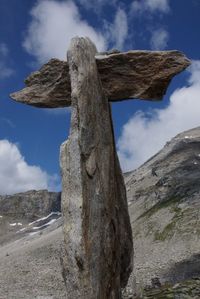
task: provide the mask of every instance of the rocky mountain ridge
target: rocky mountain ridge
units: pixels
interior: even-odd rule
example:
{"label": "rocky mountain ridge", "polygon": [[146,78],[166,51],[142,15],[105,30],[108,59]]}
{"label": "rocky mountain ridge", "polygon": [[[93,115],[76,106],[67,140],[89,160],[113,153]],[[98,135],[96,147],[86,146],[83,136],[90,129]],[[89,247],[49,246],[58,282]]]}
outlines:
{"label": "rocky mountain ridge", "polygon": [[41,190],[37,191],[35,190],[31,190],[26,192],[10,195],[0,196],[0,215],[8,215],[12,216],[17,215],[26,218],[32,219],[46,215],[53,211],[61,211],[61,200],[60,193],[54,192],[50,192],[47,190]]}
{"label": "rocky mountain ridge", "polygon": [[0,246],[10,241],[14,241],[26,233],[30,234],[36,232],[37,227],[43,226],[44,229],[47,225],[46,225],[50,220],[52,224],[54,219],[59,218],[61,213],[61,194],[56,192],[50,192],[46,190],[32,190],[25,192],[12,195],[0,196]]}
{"label": "rocky mountain ridge", "polygon": [[191,278],[200,276],[200,183],[200,128],[196,128],[185,132],[181,133],[167,143],[163,149],[139,168],[125,176],[129,206],[129,211],[132,224],[135,254],[134,259],[134,279],[135,283],[134,287],[139,291],[144,288],[153,286],[156,280],[158,285],[163,285],[167,283],[174,284]]}

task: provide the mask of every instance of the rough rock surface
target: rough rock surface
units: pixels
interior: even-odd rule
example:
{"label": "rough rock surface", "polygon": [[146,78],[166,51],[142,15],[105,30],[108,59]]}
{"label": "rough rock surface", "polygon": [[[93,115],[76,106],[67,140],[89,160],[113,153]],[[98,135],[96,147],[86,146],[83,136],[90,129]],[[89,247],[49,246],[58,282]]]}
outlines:
{"label": "rough rock surface", "polygon": [[121,288],[126,286],[132,267],[132,235],[124,182],[115,148],[110,108],[107,99],[103,93],[97,70],[95,59],[96,48],[89,39],[77,38],[72,40],[68,55],[72,88],[72,109],[71,128],[68,141],[61,146],[62,191],[62,207],[64,222],[64,237],[65,243],[63,261],[63,269],[68,297],[70,299],[76,299],[80,298],[87,299],[103,298],[116,299],[121,299]]}
{"label": "rough rock surface", "polygon": [[169,142],[166,145],[161,151],[138,169],[133,172],[126,174],[125,179],[129,204],[129,210],[132,226],[135,252],[134,259],[134,273],[129,285],[136,283],[137,290],[141,290],[146,286],[152,286],[157,280],[157,284],[176,283],[195,277],[200,277],[200,172],[200,128],[196,128],[178,135]]}
{"label": "rough rock surface", "polygon": [[[123,53],[100,53],[96,55],[96,60],[98,71],[102,84],[103,90],[109,101],[117,101],[132,98],[136,98],[150,100],[161,100],[172,78],[186,68],[190,63],[188,59],[180,52],[176,51],[160,51],[156,52],[146,51],[130,51]],[[30,75],[25,81],[26,87],[20,91],[11,94],[11,98],[19,102],[39,107],[47,107],[51,108],[62,107],[71,105],[71,92],[69,70],[68,63],[57,59],[51,59],[48,63],[43,66],[40,70]]]}
{"label": "rough rock surface", "polygon": [[60,247],[62,240],[62,229],[60,223],[60,227],[52,227],[52,231],[46,230],[34,235],[26,235],[22,236],[17,233],[18,239],[13,241],[5,244],[0,244],[0,299],[66,299],[66,292],[64,282],[62,276],[60,262]]}

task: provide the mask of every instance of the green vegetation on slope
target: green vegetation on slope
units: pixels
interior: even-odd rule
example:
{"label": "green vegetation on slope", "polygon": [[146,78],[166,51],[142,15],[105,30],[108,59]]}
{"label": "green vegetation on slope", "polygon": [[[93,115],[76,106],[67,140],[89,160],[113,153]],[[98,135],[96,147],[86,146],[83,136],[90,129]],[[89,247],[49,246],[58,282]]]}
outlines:
{"label": "green vegetation on slope", "polygon": [[160,288],[155,289],[145,290],[143,296],[136,299],[199,299],[200,297],[200,278],[194,278],[189,280],[188,280],[177,284],[173,286],[167,285]]}
{"label": "green vegetation on slope", "polygon": [[165,200],[163,200],[157,203],[152,207],[148,210],[146,211],[137,218],[140,219],[145,217],[149,218],[150,217],[161,209],[162,209],[166,208],[171,207],[176,210],[177,208],[177,204],[180,202],[181,198],[176,196],[173,196]]}

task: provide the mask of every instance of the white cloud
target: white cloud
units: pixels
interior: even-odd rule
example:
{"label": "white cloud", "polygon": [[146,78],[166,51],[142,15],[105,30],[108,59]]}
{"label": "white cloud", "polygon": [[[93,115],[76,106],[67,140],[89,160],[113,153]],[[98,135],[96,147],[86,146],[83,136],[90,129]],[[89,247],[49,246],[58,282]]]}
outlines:
{"label": "white cloud", "polygon": [[4,79],[9,77],[14,73],[13,69],[12,69],[7,65],[8,63],[8,57],[9,51],[6,44],[4,43],[0,43],[0,79]]}
{"label": "white cloud", "polygon": [[169,0],[136,0],[132,2],[132,12],[136,14],[137,13],[149,12],[150,13],[158,12],[163,13],[167,13],[170,11]]}
{"label": "white cloud", "polygon": [[38,166],[34,166],[28,165],[24,158],[21,154],[16,144],[11,143],[7,140],[0,140],[0,195],[7,194],[12,194],[29,190],[34,189],[38,190],[39,189],[46,189],[51,186],[55,187],[55,182],[58,178],[54,176],[52,177],[50,176]]}
{"label": "white cloud", "polygon": [[169,38],[169,34],[166,30],[161,28],[161,29],[156,30],[152,32],[152,36],[150,41],[151,47],[154,50],[162,50],[166,48],[168,43]]}
{"label": "white cloud", "polygon": [[196,60],[197,61],[193,61],[191,66],[190,67],[190,76],[188,80],[189,84],[192,85],[200,85],[200,61]]}
{"label": "white cloud", "polygon": [[124,10],[123,10],[119,8],[116,13],[114,23],[112,27],[112,30],[113,40],[115,43],[115,47],[118,49],[122,49],[125,41],[127,37],[128,33],[128,25],[127,16]]}
{"label": "white cloud", "polygon": [[96,45],[98,50],[101,51],[105,49],[106,43],[102,34],[96,30],[81,18],[78,8],[72,1],[63,1],[61,2],[53,0],[41,0],[35,5],[31,11],[31,15],[32,19],[29,25],[26,37],[23,44],[24,47],[28,52],[36,57],[38,62],[42,63],[53,57],[61,59],[66,59],[66,52],[72,37],[77,36],[83,37],[88,36]]}
{"label": "white cloud", "polygon": [[123,9],[119,8],[118,8],[116,12],[115,17],[113,23],[104,22],[104,30],[106,38],[112,46],[112,48],[116,48],[120,50],[122,50],[125,42],[128,35],[128,22],[126,13]]}
{"label": "white cloud", "polygon": [[200,107],[200,61],[194,61],[190,69],[190,76],[188,81],[189,85],[174,91],[170,98],[170,103],[165,109],[155,109],[148,113],[138,112],[123,126],[122,133],[118,141],[118,152],[123,170],[130,170],[139,166],[163,147],[165,143],[177,134],[185,130],[187,130],[200,125],[200,119],[199,115]]}
{"label": "white cloud", "polygon": [[164,13],[168,13],[170,9],[169,6],[169,0],[146,0],[145,3],[146,1],[146,6],[148,7],[150,11],[159,11]]}

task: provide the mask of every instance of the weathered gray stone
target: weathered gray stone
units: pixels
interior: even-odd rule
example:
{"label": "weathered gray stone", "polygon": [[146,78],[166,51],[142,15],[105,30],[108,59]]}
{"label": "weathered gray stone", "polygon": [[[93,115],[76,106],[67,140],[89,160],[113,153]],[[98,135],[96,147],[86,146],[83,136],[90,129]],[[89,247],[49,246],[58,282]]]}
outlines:
{"label": "weathered gray stone", "polygon": [[51,59],[48,63],[42,66],[40,70],[33,73],[25,80],[26,88],[25,88],[18,92],[11,94],[11,98],[19,102],[27,104],[38,107],[48,108],[48,107],[52,108],[63,107],[71,105],[71,89],[69,75],[69,68],[67,63],[63,61],[56,59]]}
{"label": "weathered gray stone", "polygon": [[[96,54],[96,60],[98,71],[102,84],[103,90],[109,101],[117,101],[127,99],[137,98],[147,100],[161,100],[172,78],[186,68],[191,63],[181,52],[175,51],[160,51],[156,52],[148,51],[130,51],[125,53],[108,52]],[[57,59],[51,59],[48,63],[43,66],[40,70],[30,75],[25,81],[26,87],[20,91],[10,94],[11,98],[19,102],[39,107],[51,108],[71,106],[71,92],[69,72],[69,68],[68,63]]]}
{"label": "weathered gray stone", "polygon": [[62,194],[62,208],[64,219],[64,227],[65,249],[63,260],[63,271],[69,299],[81,298],[86,299],[114,299],[121,298],[121,287],[125,287],[132,268],[132,259],[133,249],[131,227],[129,219],[125,187],[115,147],[109,103],[103,92],[98,74],[95,58],[96,49],[89,39],[76,39],[72,40],[68,55],[72,88],[72,110],[71,127],[69,139],[61,146],[61,162],[63,189]]}

